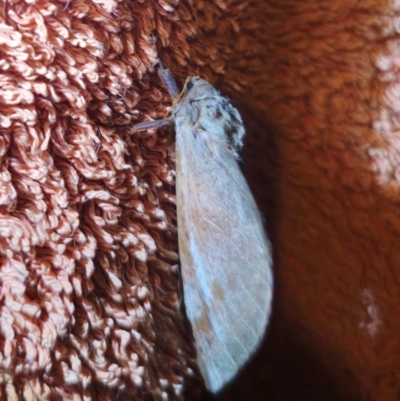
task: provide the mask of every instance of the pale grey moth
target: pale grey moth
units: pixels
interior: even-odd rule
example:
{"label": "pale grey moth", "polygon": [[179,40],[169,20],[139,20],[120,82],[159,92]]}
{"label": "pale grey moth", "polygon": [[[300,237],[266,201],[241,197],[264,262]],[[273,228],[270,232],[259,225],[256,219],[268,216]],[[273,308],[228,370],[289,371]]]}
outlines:
{"label": "pale grey moth", "polygon": [[179,251],[186,313],[192,327],[197,353],[197,361],[206,385],[211,392],[216,393],[231,381],[256,350],[263,338],[270,315],[273,285],[270,247],[265,235],[261,218],[253,197],[239,166],[237,152],[241,147],[245,131],[240,114],[225,97],[200,77],[188,78],[180,95],[169,70],[161,68],[159,72],[161,79],[175,100],[171,116],[167,119],[142,123],[132,129],[136,131],[173,124],[176,132],[176,184]]}

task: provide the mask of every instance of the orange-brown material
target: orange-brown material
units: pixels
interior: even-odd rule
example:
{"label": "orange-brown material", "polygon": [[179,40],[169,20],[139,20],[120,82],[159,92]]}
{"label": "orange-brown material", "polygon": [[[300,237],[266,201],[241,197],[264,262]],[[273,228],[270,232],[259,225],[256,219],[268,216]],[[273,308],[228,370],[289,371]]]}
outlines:
{"label": "orange-brown material", "polygon": [[[200,379],[195,375],[194,354],[182,313],[177,251],[174,170],[167,136],[153,132],[131,134],[127,128],[143,117],[162,118],[171,99],[161,88],[152,66],[157,62],[157,46],[168,64],[188,72],[187,62],[209,64],[207,71],[222,73],[231,49],[222,38],[235,32],[242,5],[207,3],[196,5],[196,12],[188,2],[122,1],[11,1],[2,2],[0,10],[0,286],[0,399],[124,400],[131,399],[180,399],[193,380],[200,387]],[[219,42],[205,50],[207,41],[200,33],[214,29],[223,15],[227,19],[217,27]],[[191,50],[190,40],[198,42],[199,54]]]}
{"label": "orange-brown material", "polygon": [[246,168],[256,196],[266,217],[275,257],[275,302],[269,335],[262,353],[224,399],[283,400],[396,400],[400,391],[399,318],[400,286],[398,262],[400,258],[400,143],[398,107],[400,96],[399,4],[395,2],[369,1],[360,3],[340,0],[299,2],[274,0],[260,3],[259,16],[264,34],[259,31],[259,43],[264,42],[264,53],[252,67],[261,74],[248,74],[253,99],[242,107],[250,111],[248,145],[245,152]]}
{"label": "orange-brown material", "polygon": [[167,139],[161,132],[134,133],[116,126],[165,116],[170,100],[153,71],[158,51],[181,83],[189,75],[199,74],[213,84],[220,83],[242,111],[249,131],[244,165],[265,216],[274,251],[276,286],[274,313],[266,344],[258,358],[221,399],[286,400],[352,399],[395,400],[399,391],[398,325],[400,238],[398,111],[399,53],[398,4],[381,1],[350,2],[346,0],[304,2],[279,0],[142,1],[22,1],[7,0],[0,3],[0,400],[76,400],[181,399],[184,390],[199,389],[200,383],[194,374],[194,356],[181,314],[174,202],[174,172]]}

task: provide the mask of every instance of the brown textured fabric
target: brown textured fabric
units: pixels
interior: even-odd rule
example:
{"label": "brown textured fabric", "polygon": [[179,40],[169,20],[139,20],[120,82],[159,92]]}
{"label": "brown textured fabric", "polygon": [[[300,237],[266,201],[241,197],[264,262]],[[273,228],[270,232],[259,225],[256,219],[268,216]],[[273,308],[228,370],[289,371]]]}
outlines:
{"label": "brown textured fabric", "polygon": [[267,220],[274,251],[276,286],[274,313],[266,343],[260,355],[222,399],[287,400],[395,400],[399,393],[398,322],[399,285],[397,262],[399,258],[399,205],[398,84],[399,70],[398,25],[399,5],[392,2],[369,1],[360,3],[337,0],[326,2],[269,1],[260,5],[263,33],[258,37],[265,50],[257,61],[260,74],[249,74],[250,85],[253,89],[253,100],[243,106],[250,111],[250,129],[245,158],[249,178]]}
{"label": "brown textured fabric", "polygon": [[206,1],[6,1],[0,4],[0,399],[124,400],[197,398],[202,388],[194,367],[194,356],[181,312],[175,220],[173,159],[165,132],[130,134],[128,129],[114,127],[145,119],[164,117],[170,101],[152,68],[159,52],[181,83],[187,75],[200,75],[214,84],[220,83],[242,112],[249,130],[243,165],[266,219],[275,257],[275,295],[273,316],[264,348],[236,382],[218,399],[229,400],[392,400],[397,398],[399,369],[397,331],[399,235],[398,179],[398,4],[379,1],[353,2],[338,0],[328,2],[262,1],[239,2],[230,0]]}
{"label": "brown textured fabric", "polygon": [[83,399],[87,400],[132,399],[180,399],[193,381],[193,394],[202,389],[200,379],[195,373],[194,355],[181,310],[177,247],[173,160],[165,133],[146,132],[132,135],[128,128],[139,119],[163,117],[171,101],[153,72],[158,50],[180,78],[202,66],[207,77],[222,73],[229,60],[244,4],[204,2],[192,5],[188,2],[49,1],[4,1],[0,10],[0,128],[1,132],[0,263],[0,390],[2,399]]}

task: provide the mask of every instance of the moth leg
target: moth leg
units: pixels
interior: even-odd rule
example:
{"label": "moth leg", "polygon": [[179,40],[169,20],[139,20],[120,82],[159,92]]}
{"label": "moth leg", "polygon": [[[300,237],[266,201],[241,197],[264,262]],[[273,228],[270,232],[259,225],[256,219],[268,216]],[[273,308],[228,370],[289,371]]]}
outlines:
{"label": "moth leg", "polygon": [[158,120],[145,122],[134,125],[132,129],[132,132],[144,131],[150,129],[155,128],[159,128],[170,125],[172,124],[172,120],[171,118],[167,118],[167,119]]}
{"label": "moth leg", "polygon": [[193,99],[192,100],[191,98],[190,103],[193,103],[198,101],[210,99],[208,100],[214,100],[214,98],[207,95],[204,95],[197,98]]}
{"label": "moth leg", "polygon": [[171,70],[164,66],[163,62],[161,60],[159,61],[160,67],[158,70],[158,74],[160,79],[170,95],[175,99],[178,97],[180,92],[176,84],[176,82],[171,71]]}

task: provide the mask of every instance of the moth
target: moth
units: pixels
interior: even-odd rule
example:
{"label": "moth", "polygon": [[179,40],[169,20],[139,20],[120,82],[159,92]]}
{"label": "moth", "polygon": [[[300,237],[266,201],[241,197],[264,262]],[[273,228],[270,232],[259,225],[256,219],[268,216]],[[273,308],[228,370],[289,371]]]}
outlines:
{"label": "moth", "polygon": [[261,217],[247,183],[238,165],[238,152],[242,146],[245,132],[241,116],[228,99],[224,97],[206,81],[198,77],[188,78],[180,95],[170,71],[162,67],[159,71],[159,76],[174,100],[171,117],[161,120],[141,123],[134,126],[133,131],[139,131],[173,124],[176,135],[176,184],[178,237],[184,302],[187,316],[192,328],[197,352],[197,362],[207,387],[212,393],[217,393],[232,380],[260,345],[270,316],[273,286],[271,250],[264,231]]}

